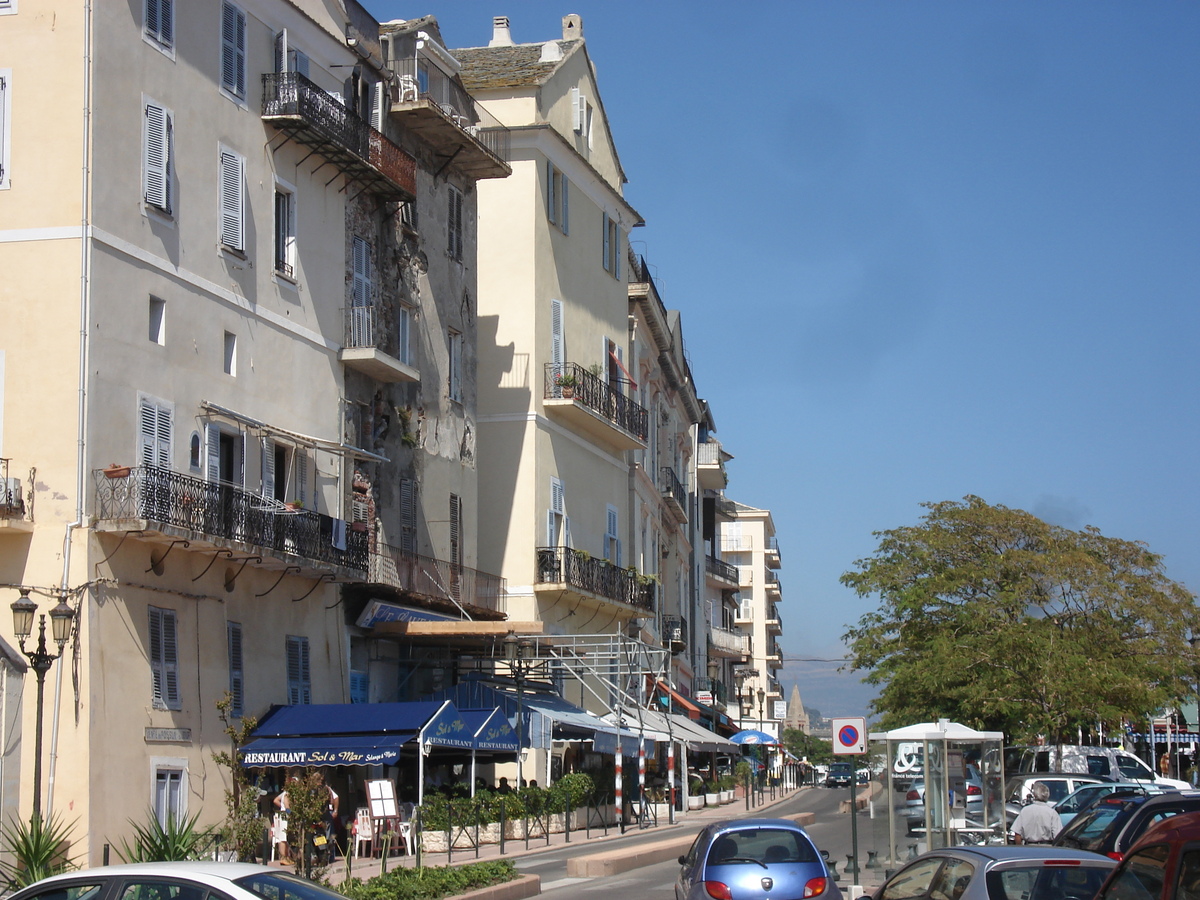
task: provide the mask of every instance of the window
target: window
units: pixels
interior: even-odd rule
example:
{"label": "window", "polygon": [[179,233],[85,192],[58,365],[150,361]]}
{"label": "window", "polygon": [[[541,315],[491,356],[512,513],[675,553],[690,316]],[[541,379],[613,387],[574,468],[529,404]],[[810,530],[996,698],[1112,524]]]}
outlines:
{"label": "window", "polygon": [[243,716],[244,700],[244,678],[242,632],[242,624],[235,622],[227,622],[227,642],[229,673],[229,690],[231,702],[229,713],[232,717],[239,718]]}
{"label": "window", "polygon": [[417,510],[416,506],[417,482],[411,479],[400,479],[400,548],[402,553],[413,554],[417,553]]}
{"label": "window", "polygon": [[621,277],[620,257],[621,253],[621,236],[618,222],[604,212],[602,224],[602,252],[604,269],[617,278]]}
{"label": "window", "polygon": [[11,69],[0,69],[0,190],[9,188],[10,155],[9,123],[11,119],[11,102],[10,95]]}
{"label": "window", "polygon": [[307,637],[288,635],[286,651],[288,705],[306,705],[311,703],[311,684],[309,662],[309,643]]}
{"label": "window", "polygon": [[551,477],[550,492],[550,507],[548,511],[547,528],[547,546],[551,547],[566,546],[571,546],[569,520],[565,514],[565,485],[559,478]]}
{"label": "window", "polygon": [[4,15],[15,14],[17,11],[17,0],[0,0],[0,15]]}
{"label": "window", "polygon": [[585,144],[588,149],[592,148],[593,125],[594,111],[592,106],[579,88],[571,88],[571,96],[573,123],[574,131],[583,137]]}
{"label": "window", "polygon": [[305,53],[290,45],[287,28],[276,34],[275,49],[275,71],[280,74],[287,73],[295,73],[308,78],[310,69],[309,58]]}
{"label": "window", "polygon": [[154,709],[182,709],[180,698],[177,665],[176,613],[172,610],[149,607],[149,627],[150,645],[149,652],[152,675],[152,700]]}
{"label": "window", "polygon": [[569,233],[569,183],[565,175],[547,159],[547,215],[550,222],[557,224],[560,230],[565,234]]}
{"label": "window", "polygon": [[218,424],[210,423],[205,426],[206,436],[206,479],[214,484],[220,482],[239,486],[243,485],[245,466],[244,451],[245,443],[244,436],[240,433],[224,431]]}
{"label": "window", "polygon": [[462,384],[462,367],[463,337],[461,333],[449,329],[448,337],[449,374],[448,385],[448,395],[451,400],[462,402],[463,397]]}
{"label": "window", "polygon": [[1104,892],[1099,896],[1104,900],[1140,900],[1140,898],[1157,898],[1161,896],[1165,880],[1165,871],[1170,849],[1168,844],[1152,844],[1130,855],[1126,860],[1121,870],[1106,886]]}
{"label": "window", "polygon": [[173,213],[173,113],[152,101],[147,101],[144,108],[145,125],[143,155],[144,179],[144,199],[146,204],[168,214]]}
{"label": "window", "polygon": [[415,231],[418,229],[418,213],[417,206],[415,201],[407,201],[402,204],[400,210],[400,220],[403,227],[410,230]]}
{"label": "window", "polygon": [[[183,759],[172,759],[152,758],[151,763],[153,774],[153,792],[152,807],[157,820],[165,829],[170,821],[181,822],[186,816],[186,799],[187,761]],[[162,896],[156,893],[155,897]]]}
{"label": "window", "polygon": [[161,345],[165,343],[165,301],[152,296],[149,298],[148,321],[148,337],[151,342]]}
{"label": "window", "polygon": [[411,323],[413,312],[412,308],[405,304],[397,304],[397,337],[398,357],[399,361],[407,365],[412,363],[410,347],[411,337]]}
{"label": "window", "polygon": [[603,557],[619,567],[622,565],[621,552],[621,543],[619,537],[619,514],[617,508],[612,505],[608,505],[606,511],[606,531],[604,540]]}
{"label": "window", "polygon": [[222,30],[221,81],[222,87],[240,100],[246,96],[246,14],[236,6],[224,1],[222,9]]}
{"label": "window", "polygon": [[237,339],[235,334],[228,331],[224,332],[223,349],[223,370],[225,374],[232,376],[236,376],[236,353]]}
{"label": "window", "polygon": [[149,41],[163,49],[173,49],[174,33],[174,0],[145,0],[144,13],[143,34]]}
{"label": "window", "polygon": [[364,308],[372,305],[374,291],[372,265],[372,248],[370,243],[364,238],[356,236],[353,238],[352,253],[353,278],[352,285],[352,306]]}
{"label": "window", "polygon": [[219,150],[220,212],[220,241],[226,248],[239,252],[244,252],[244,158],[238,154],[224,148]]}
{"label": "window", "polygon": [[293,277],[295,250],[295,193],[285,185],[277,184],[275,189],[274,208],[274,264],[275,272],[289,279]]}
{"label": "window", "polygon": [[463,193],[451,184],[448,188],[448,253],[453,259],[461,260],[463,256]]}
{"label": "window", "polygon": [[139,416],[138,461],[140,465],[170,468],[171,460],[172,427],[173,409],[168,405],[149,397],[139,395]]}

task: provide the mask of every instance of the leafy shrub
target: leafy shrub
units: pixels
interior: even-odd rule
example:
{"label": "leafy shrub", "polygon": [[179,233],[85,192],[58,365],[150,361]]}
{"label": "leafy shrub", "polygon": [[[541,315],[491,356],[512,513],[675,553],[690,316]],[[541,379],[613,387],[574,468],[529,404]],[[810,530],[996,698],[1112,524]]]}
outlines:
{"label": "leafy shrub", "polygon": [[335,889],[352,900],[432,900],[514,880],[519,874],[511,860],[497,860],[456,866],[412,868],[401,867],[365,881],[355,878],[348,879]]}
{"label": "leafy shrub", "polygon": [[154,810],[150,808],[146,824],[139,824],[129,819],[134,831],[133,843],[122,837],[117,852],[125,862],[134,863],[190,860],[198,858],[201,845],[206,837],[196,829],[199,813],[180,819],[170,815],[165,825],[160,822]]}
{"label": "leafy shrub", "polygon": [[65,826],[60,818],[53,816],[48,820],[35,813],[28,823],[13,819],[2,828],[3,846],[12,857],[12,861],[0,860],[0,870],[10,889],[15,890],[29,885],[42,879],[74,868],[74,863],[65,855],[74,823]]}

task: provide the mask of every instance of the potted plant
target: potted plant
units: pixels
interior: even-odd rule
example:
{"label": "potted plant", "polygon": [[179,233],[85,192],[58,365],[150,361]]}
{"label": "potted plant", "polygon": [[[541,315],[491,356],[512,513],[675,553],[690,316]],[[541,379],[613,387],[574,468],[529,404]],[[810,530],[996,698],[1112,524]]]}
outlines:
{"label": "potted plant", "polygon": [[707,806],[717,806],[720,802],[720,791],[717,782],[715,781],[706,782],[704,787],[705,791],[705,802]]}
{"label": "potted plant", "polygon": [[126,465],[121,465],[113,463],[102,470],[105,476],[111,479],[122,478],[128,477],[131,472],[131,467]]}
{"label": "potted plant", "polygon": [[564,399],[573,399],[577,381],[576,376],[570,371],[555,374],[555,384]]}

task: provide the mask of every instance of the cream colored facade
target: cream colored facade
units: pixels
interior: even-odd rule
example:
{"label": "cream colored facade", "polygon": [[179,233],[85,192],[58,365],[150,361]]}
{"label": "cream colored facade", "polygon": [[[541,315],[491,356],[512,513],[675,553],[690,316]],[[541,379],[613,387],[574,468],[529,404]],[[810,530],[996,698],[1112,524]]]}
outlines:
{"label": "cream colored facade", "polygon": [[[393,91],[375,21],[356,3],[278,0],[110,7],[23,0],[0,18],[5,153],[0,191],[0,292],[0,454],[16,487],[0,494],[0,597],[28,587],[43,613],[64,596],[77,611],[77,629],[47,682],[41,806],[78,820],[74,836],[79,857],[97,864],[103,846],[148,812],[198,813],[205,829],[223,820],[226,777],[210,757],[228,746],[215,702],[232,689],[246,715],[263,715],[272,704],[349,701],[356,671],[378,697],[395,697],[401,673],[355,668],[359,644],[375,633],[355,617],[372,600],[436,608],[474,605],[469,591],[488,580],[483,617],[502,618],[502,582],[475,572],[473,204],[453,208],[448,184],[470,197],[477,177],[504,177],[508,167],[458,120],[448,120],[481,168],[447,167],[437,135],[421,137],[400,114],[428,103]],[[34,680],[15,653],[4,653],[5,711],[0,814],[25,816],[32,802]],[[395,299],[416,306],[405,360],[358,312]],[[405,477],[421,481],[413,550],[424,563],[398,565],[401,500],[389,488]],[[404,267],[412,290],[396,299],[380,289]],[[392,248],[360,266],[358,237]],[[23,681],[21,715],[11,719],[10,684]],[[397,224],[407,202],[425,224],[405,230]],[[0,637],[15,648],[10,620],[0,622]],[[448,232],[456,229],[459,250],[447,259]],[[452,560],[447,576],[423,575]]]}
{"label": "cream colored facade", "polygon": [[[770,511],[733,502],[730,511],[731,521],[723,523],[720,530],[720,539],[725,559],[738,567],[740,586],[740,606],[735,616],[735,623],[749,638],[749,654],[735,693],[742,698],[741,719],[743,728],[760,728],[771,734],[779,734],[779,724],[784,716],[776,716],[776,702],[785,699],[775,673],[784,665],[779,640],[782,633],[782,623],[777,605],[782,599],[778,571],[781,567],[781,557],[775,537],[775,527]],[[761,707],[758,694],[763,691]]]}

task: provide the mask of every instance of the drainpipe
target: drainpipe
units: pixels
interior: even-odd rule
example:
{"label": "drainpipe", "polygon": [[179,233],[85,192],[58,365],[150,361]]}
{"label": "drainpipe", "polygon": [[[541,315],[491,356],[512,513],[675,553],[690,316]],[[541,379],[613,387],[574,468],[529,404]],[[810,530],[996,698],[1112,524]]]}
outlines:
{"label": "drainpipe", "polygon": [[[92,35],[92,0],[83,0],[84,26],[81,195],[80,306],[78,382],[77,397],[77,433],[76,519],[65,527],[63,550],[63,567],[60,587],[64,597],[69,586],[73,531],[83,525],[85,479],[88,376],[88,324],[90,301],[91,248],[90,243],[90,150]],[[63,675],[66,666],[64,658],[56,668],[45,809],[47,820],[52,816],[60,718]],[[82,607],[77,612],[76,629],[82,625]]]}

